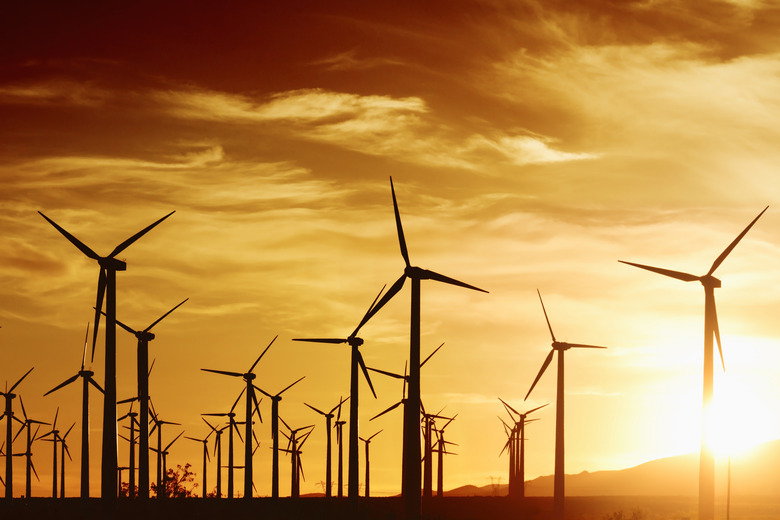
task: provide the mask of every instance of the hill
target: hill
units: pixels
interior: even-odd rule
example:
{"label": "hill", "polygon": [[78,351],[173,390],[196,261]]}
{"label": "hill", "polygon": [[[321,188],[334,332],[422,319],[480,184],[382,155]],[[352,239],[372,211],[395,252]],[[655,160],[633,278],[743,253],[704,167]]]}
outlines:
{"label": "hill", "polygon": [[[566,495],[571,496],[695,496],[698,492],[698,474],[699,454],[697,453],[664,458],[651,461],[623,470],[585,472],[566,476]],[[731,492],[733,497],[779,496],[777,485],[780,480],[780,439],[765,443],[742,455],[733,457],[731,466]],[[507,485],[495,486],[488,485],[483,487],[465,486],[445,492],[447,496],[501,496],[507,494]],[[526,482],[526,496],[551,496],[553,492],[553,475],[540,477]],[[728,459],[716,461],[716,488],[718,494],[725,496],[727,489]]]}

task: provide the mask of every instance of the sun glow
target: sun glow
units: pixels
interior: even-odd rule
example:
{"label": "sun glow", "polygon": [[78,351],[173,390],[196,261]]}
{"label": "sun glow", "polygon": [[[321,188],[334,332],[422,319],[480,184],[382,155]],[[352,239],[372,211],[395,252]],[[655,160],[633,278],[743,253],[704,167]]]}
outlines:
{"label": "sun glow", "polygon": [[724,376],[717,383],[715,396],[712,404],[705,413],[705,441],[712,449],[717,458],[747,453],[758,445],[778,437],[778,424],[771,410],[762,400],[760,391],[748,381]]}

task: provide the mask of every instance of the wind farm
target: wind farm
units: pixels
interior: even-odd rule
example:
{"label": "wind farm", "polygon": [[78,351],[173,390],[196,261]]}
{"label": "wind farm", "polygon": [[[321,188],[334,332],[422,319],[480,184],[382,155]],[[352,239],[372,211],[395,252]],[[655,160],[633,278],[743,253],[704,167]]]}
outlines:
{"label": "wind farm", "polygon": [[0,299],[1,391],[7,398],[0,422],[0,517],[134,517],[323,518],[649,520],[753,520],[780,517],[780,407],[780,323],[780,240],[777,130],[780,126],[776,6],[758,1],[648,2],[466,2],[419,4],[401,1],[390,4],[284,3],[270,8],[243,1],[219,6],[135,3],[84,10],[66,4],[37,9],[19,2],[5,10],[0,88],[0,206]]}

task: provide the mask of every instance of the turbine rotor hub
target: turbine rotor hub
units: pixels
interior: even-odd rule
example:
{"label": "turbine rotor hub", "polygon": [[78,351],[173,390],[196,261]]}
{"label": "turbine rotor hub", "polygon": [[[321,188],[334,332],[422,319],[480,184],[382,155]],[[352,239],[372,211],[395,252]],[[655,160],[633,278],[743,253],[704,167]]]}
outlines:
{"label": "turbine rotor hub", "polygon": [[699,279],[703,286],[707,287],[716,288],[721,288],[721,280],[711,275],[705,275]]}
{"label": "turbine rotor hub", "polygon": [[99,264],[102,268],[117,271],[126,271],[126,262],[112,257],[105,257],[98,260]]}

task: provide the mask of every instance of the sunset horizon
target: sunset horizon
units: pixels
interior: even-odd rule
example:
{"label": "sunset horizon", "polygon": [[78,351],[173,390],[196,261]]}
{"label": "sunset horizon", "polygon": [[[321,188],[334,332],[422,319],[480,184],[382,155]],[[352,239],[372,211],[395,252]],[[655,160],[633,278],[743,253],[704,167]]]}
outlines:
{"label": "sunset horizon", "polygon": [[[444,489],[508,480],[504,401],[521,413],[543,406],[525,430],[525,481],[554,474],[556,419],[555,363],[533,385],[553,341],[607,347],[596,351],[568,351],[565,364],[565,474],[623,469],[701,449],[704,282],[683,283],[635,267],[651,266],[701,276],[754,218],[754,223],[717,267],[717,322],[725,371],[715,342],[712,417],[705,436],[718,461],[747,458],[763,443],[780,440],[780,387],[775,374],[780,355],[780,291],[780,228],[777,135],[780,131],[780,7],[758,0],[587,2],[475,0],[325,4],[297,0],[281,5],[141,2],[122,6],[4,5],[0,84],[2,209],[0,334],[6,390],[34,366],[17,388],[28,418],[75,427],[69,438],[65,496],[80,495],[81,387],[75,383],[43,396],[80,370],[90,370],[105,390],[105,315],[100,318],[94,361],[91,356],[99,268],[50,223],[55,223],[101,256],[156,221],[160,223],[117,254],[116,319],[129,327],[146,327],[185,299],[189,300],[156,324],[148,347],[149,393],[159,417],[178,424],[164,429],[163,447],[180,433],[200,440],[210,433],[200,414],[228,411],[248,382],[200,370],[244,371],[278,335],[253,369],[254,385],[272,395],[300,378],[279,403],[279,416],[293,428],[314,424],[301,455],[305,473],[300,494],[321,493],[325,475],[325,421],[312,407],[326,411],[350,395],[350,346],[292,341],[301,338],[348,338],[376,296],[383,306],[359,327],[364,365],[398,375],[409,369],[412,265],[468,286],[425,280],[420,284],[420,352],[422,359],[445,343],[420,371],[419,388],[425,410],[458,417],[447,428],[447,440],[459,445],[445,460]],[[370,420],[411,392],[401,379],[370,373],[376,399],[359,370],[359,436],[371,439],[370,494],[391,497],[401,492],[403,420],[400,409]],[[256,496],[271,496],[271,399],[254,390],[262,420],[240,429],[258,435],[250,482],[236,469],[235,491],[254,483]],[[138,396],[137,337],[117,326],[116,401]],[[90,496],[101,495],[102,394],[90,389]],[[52,446],[35,442],[32,496],[51,496]],[[168,468],[189,463],[201,483],[203,445],[181,439],[169,449]],[[280,496],[291,495],[290,455],[280,455]],[[13,457],[14,496],[25,489],[24,457]],[[240,422],[253,401],[246,392],[234,410]],[[118,440],[118,466],[128,465],[128,442]],[[207,493],[216,486],[213,434]],[[236,436],[235,465],[244,466],[245,446]],[[358,475],[364,483],[364,444],[359,442]],[[344,483],[347,479],[348,422],[344,431]],[[150,453],[150,483],[155,481],[156,454]],[[22,433],[12,448],[24,452]],[[333,481],[337,449],[333,430]],[[130,409],[117,404],[117,419]],[[349,422],[348,400],[340,413]]]}

